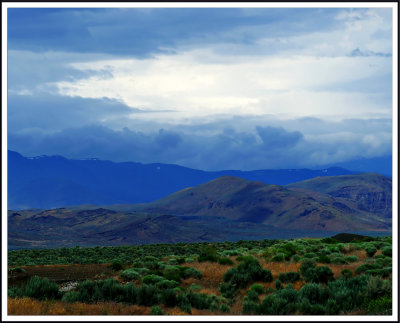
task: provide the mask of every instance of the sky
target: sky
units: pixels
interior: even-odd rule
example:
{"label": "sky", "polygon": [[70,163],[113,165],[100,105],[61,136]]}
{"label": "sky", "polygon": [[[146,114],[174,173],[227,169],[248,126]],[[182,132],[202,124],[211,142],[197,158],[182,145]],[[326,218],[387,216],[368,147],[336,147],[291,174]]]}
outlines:
{"label": "sky", "polygon": [[17,151],[26,156],[61,155],[70,158],[97,158],[115,161],[155,162],[170,163],[205,170],[239,169],[244,170],[280,168],[318,168],[324,165],[349,162],[360,159],[386,158],[392,155],[392,52],[392,8],[369,8],[364,8],[70,8],[63,8],[8,8],[8,149]]}

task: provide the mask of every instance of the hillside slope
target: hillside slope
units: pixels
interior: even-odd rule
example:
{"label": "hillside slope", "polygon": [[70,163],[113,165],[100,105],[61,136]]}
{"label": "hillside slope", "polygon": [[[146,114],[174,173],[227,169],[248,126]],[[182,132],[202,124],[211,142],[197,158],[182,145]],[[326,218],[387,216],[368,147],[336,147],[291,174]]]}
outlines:
{"label": "hillside slope", "polygon": [[[276,185],[269,185],[262,183],[229,176],[225,176],[198,186],[184,189],[158,201],[137,207],[142,211],[153,213],[163,213],[184,216],[190,215],[213,216],[220,216],[234,221],[260,223],[283,228],[310,230],[390,230],[391,222],[386,213],[384,217],[373,212],[368,212],[355,201],[341,196],[335,196],[319,192],[311,192],[307,190],[296,188],[292,189]],[[358,177],[361,184],[363,175],[354,175]],[[390,191],[385,191],[385,195],[390,195]],[[363,205],[369,203],[365,201]]]}

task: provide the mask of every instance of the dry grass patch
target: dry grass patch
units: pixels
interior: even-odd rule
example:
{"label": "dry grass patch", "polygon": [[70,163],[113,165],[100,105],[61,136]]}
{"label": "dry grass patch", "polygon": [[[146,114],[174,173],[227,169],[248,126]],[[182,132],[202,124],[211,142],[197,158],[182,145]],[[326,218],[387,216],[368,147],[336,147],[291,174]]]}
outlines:
{"label": "dry grass patch", "polygon": [[112,302],[101,302],[94,304],[89,304],[77,302],[75,303],[66,303],[59,301],[40,301],[27,298],[20,298],[18,299],[8,299],[8,315],[150,315],[151,308],[135,305],[124,304]]}

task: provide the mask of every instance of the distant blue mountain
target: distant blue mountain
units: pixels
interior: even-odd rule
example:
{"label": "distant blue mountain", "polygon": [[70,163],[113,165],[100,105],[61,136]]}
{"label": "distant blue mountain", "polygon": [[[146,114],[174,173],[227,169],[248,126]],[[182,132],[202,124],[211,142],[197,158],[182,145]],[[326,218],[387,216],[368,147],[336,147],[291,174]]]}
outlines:
{"label": "distant blue mountain", "polygon": [[238,177],[253,181],[259,181],[269,184],[284,185],[320,176],[332,176],[352,174],[358,174],[359,172],[336,167],[318,170],[302,169],[261,170],[248,171],[230,170],[207,172],[170,164],[144,164],[132,162],[122,162],[118,163],[94,159],[79,160],[69,159],[59,156],[43,156],[28,158],[16,152],[8,150],[8,209],[15,210],[33,208],[47,209],[52,208],[86,204],[102,205],[111,204],[122,204],[145,203],[153,201],[173,193],[184,188],[201,184],[222,176],[227,175]]}

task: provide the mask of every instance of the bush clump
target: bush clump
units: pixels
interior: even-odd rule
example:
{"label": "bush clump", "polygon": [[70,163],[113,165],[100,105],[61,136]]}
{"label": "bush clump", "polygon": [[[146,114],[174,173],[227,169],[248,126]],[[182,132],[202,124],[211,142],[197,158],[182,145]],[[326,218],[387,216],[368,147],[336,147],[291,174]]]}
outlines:
{"label": "bush clump", "polygon": [[382,254],[388,257],[392,257],[392,248],[393,247],[390,246],[382,248]]}
{"label": "bush clump", "polygon": [[258,281],[271,282],[272,280],[272,275],[269,269],[263,269],[260,264],[255,258],[247,257],[244,261],[239,264],[236,268],[232,268],[227,271],[223,276],[223,280],[225,284],[222,284],[220,289],[225,297],[231,298],[234,291],[238,289],[247,287],[250,283]]}
{"label": "bush clump", "polygon": [[280,273],[279,276],[279,280],[284,283],[293,283],[299,280],[300,280],[300,274],[297,272],[289,272],[285,273]]}
{"label": "bush clump", "polygon": [[220,258],[218,261],[219,264],[224,265],[233,265],[233,261],[229,258]]}
{"label": "bush clump", "polygon": [[152,305],[150,314],[153,315],[162,315],[164,314],[162,309],[158,306],[153,306]]}
{"label": "bush clump", "polygon": [[29,297],[34,298],[39,300],[52,299],[60,299],[62,295],[60,292],[57,283],[51,282],[46,278],[42,278],[37,276],[32,276],[28,282],[20,287],[14,287],[8,290],[8,295],[11,297]]}
{"label": "bush clump", "polygon": [[141,275],[134,269],[133,268],[129,268],[129,269],[124,270],[120,273],[120,277],[124,279],[125,280],[136,280],[140,279]]}

